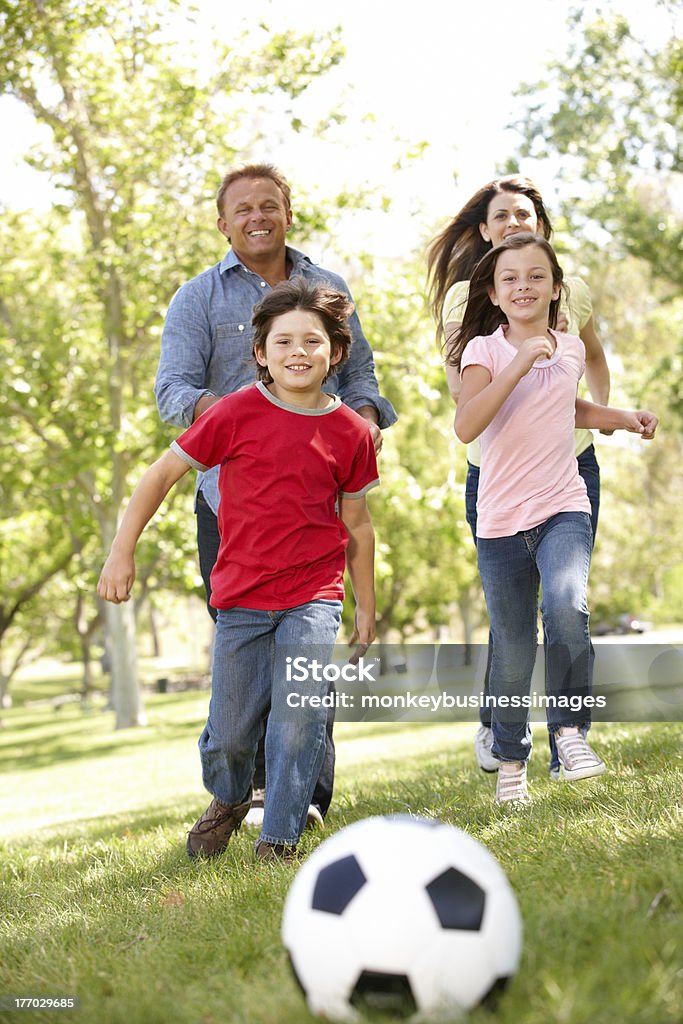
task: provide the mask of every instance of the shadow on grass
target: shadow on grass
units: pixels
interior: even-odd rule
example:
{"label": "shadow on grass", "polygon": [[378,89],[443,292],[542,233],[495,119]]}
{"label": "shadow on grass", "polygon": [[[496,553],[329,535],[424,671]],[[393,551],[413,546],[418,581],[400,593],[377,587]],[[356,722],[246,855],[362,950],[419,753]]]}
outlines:
{"label": "shadow on grass", "polygon": [[[70,722],[67,732],[63,724],[20,727],[16,742],[7,742],[7,734],[3,735],[0,744],[0,758],[4,772],[14,771],[18,772],[38,770],[71,761],[99,759],[115,754],[142,748],[146,746],[186,738],[195,742],[203,724],[200,720],[194,718],[185,722],[159,721],[145,727],[116,731],[112,727],[110,733],[97,732],[97,738],[93,742],[93,721],[85,719],[80,722]],[[40,732],[35,742],[27,743],[30,733]]]}

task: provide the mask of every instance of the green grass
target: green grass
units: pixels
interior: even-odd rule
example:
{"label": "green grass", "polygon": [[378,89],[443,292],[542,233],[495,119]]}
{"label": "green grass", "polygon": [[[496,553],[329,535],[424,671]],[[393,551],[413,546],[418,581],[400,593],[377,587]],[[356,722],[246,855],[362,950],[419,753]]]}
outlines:
{"label": "green grass", "polygon": [[[216,861],[192,865],[185,856],[184,833],[208,802],[200,783],[196,740],[206,714],[207,693],[190,692],[147,697],[150,728],[113,733],[111,715],[69,704],[58,709],[16,707],[5,713],[0,745],[3,775],[0,803],[0,995],[78,995],[79,1011],[0,1013],[0,1023],[50,1021],[113,1024],[303,1024],[313,1021],[291,976],[279,936],[282,905],[295,868],[256,864],[252,852],[253,833],[244,829]],[[592,734],[611,771],[603,778],[567,786],[548,781],[543,729],[537,732],[537,753],[529,769],[534,801],[527,810],[511,813],[493,806],[493,780],[475,769],[471,747],[474,725],[339,724],[335,731],[338,753],[337,787],[327,832],[371,814],[401,811],[438,816],[480,838],[500,860],[518,896],[526,930],[520,971],[493,1015],[482,1009],[470,1014],[470,1024],[615,1024],[664,1024],[680,1022],[683,1003],[683,843],[681,837],[681,725],[597,726]],[[311,851],[322,837],[306,834],[301,849]]]}

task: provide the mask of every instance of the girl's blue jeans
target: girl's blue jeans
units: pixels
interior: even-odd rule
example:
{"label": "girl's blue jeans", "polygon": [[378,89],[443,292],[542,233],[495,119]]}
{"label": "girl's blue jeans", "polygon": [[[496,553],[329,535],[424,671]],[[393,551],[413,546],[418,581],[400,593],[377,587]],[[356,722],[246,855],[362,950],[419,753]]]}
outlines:
{"label": "girl's blue jeans", "polygon": [[491,633],[489,687],[492,697],[507,699],[509,707],[495,707],[492,712],[493,754],[503,761],[526,761],[532,748],[528,709],[514,704],[528,694],[537,651],[537,630],[539,587],[542,594],[540,609],[544,628],[546,667],[546,693],[553,698],[564,697],[575,706],[547,707],[548,729],[552,734],[564,726],[584,726],[591,719],[583,701],[591,693],[593,656],[589,632],[586,594],[593,539],[590,516],[583,512],[564,512],[554,516],[535,528],[506,537],[477,539],[478,563],[489,615]]}
{"label": "girl's blue jeans", "polygon": [[261,839],[276,844],[296,845],[306,823],[307,811],[323,761],[328,708],[302,701],[302,697],[324,698],[329,692],[329,683],[321,673],[310,672],[305,682],[292,680],[291,659],[300,658],[328,665],[341,620],[342,603],[334,600],[317,600],[291,609],[270,611],[242,608],[220,609],[217,617],[209,717],[199,740],[203,780],[208,791],[222,803],[229,805],[243,802],[250,792],[257,746],[263,730],[263,718],[269,709],[265,748],[267,785]]}
{"label": "girl's blue jeans", "polygon": [[[600,470],[593,443],[577,456],[578,470],[586,485],[587,493],[591,507],[591,523],[594,543],[597,532],[600,504]],[[477,500],[480,468],[468,462],[465,497],[466,511],[466,518],[471,530],[476,548]],[[559,768],[559,761],[554,736],[549,731],[549,740],[551,756],[550,765],[551,772]],[[483,707],[479,709],[481,725],[491,727],[491,717],[489,708]],[[487,667],[483,693],[488,694],[488,685],[489,667]],[[584,737],[590,727],[590,722],[585,720],[581,727]],[[489,638],[489,662],[490,658],[490,636]]]}

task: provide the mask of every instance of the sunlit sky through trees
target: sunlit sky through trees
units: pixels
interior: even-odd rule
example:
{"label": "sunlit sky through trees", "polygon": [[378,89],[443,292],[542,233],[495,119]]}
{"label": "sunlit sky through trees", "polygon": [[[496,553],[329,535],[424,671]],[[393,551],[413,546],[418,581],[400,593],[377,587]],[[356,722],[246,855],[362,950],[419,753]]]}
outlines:
{"label": "sunlit sky through trees", "polygon": [[[474,2],[426,0],[411,9],[360,0],[312,5],[306,0],[252,0],[241,16],[232,4],[201,2],[181,4],[181,11],[197,7],[194,49],[208,57],[211,34],[225,32],[235,38],[244,27],[251,30],[255,45],[266,38],[260,24],[272,29],[325,30],[340,24],[347,56],[337,68],[311,85],[296,107],[305,124],[314,124],[335,105],[341,105],[346,119],[323,140],[312,140],[308,132],[278,137],[285,120],[282,111],[274,109],[267,141],[254,156],[278,163],[297,190],[321,200],[341,189],[378,185],[393,201],[390,217],[377,213],[357,214],[339,226],[339,247],[359,248],[382,255],[410,252],[515,153],[520,136],[505,127],[521,115],[524,101],[512,95],[521,82],[538,82],[549,59],[558,59],[568,44],[567,16],[575,0],[547,0],[525,10],[507,0]],[[14,99],[0,98],[4,142],[0,162],[0,204],[13,207],[44,209],[56,196],[43,177],[23,166],[20,155],[41,136],[30,116]],[[600,10],[624,13],[637,36],[656,46],[672,33],[672,16],[664,8],[637,0],[591,0],[580,5],[588,16]],[[557,168],[527,160],[519,169],[533,177],[553,208]],[[181,15],[169,16],[168,31],[182,52],[191,36]]]}

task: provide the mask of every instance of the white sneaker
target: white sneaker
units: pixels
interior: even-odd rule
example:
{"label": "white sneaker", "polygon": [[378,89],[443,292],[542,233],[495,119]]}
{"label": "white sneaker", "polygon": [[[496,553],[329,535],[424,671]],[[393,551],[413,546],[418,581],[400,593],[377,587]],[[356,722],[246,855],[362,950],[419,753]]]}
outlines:
{"label": "white sneaker", "polygon": [[563,777],[569,780],[578,780],[598,776],[605,772],[606,768],[604,763],[588,744],[580,732],[562,735],[558,731],[555,735],[555,739]]}
{"label": "white sneaker", "polygon": [[[264,817],[265,789],[254,789],[250,809],[243,820],[243,824],[249,827],[262,827]],[[317,805],[310,804],[307,813],[307,828],[324,828],[324,820],[321,812]]]}
{"label": "white sneaker", "polygon": [[315,804],[310,804],[307,813],[307,821],[306,828],[324,828],[324,820],[319,807]]}
{"label": "white sneaker", "polygon": [[498,771],[500,762],[495,758],[491,752],[493,741],[493,733],[491,728],[483,725],[480,725],[475,736],[474,743],[475,754],[478,766],[484,771],[488,773],[494,773]]}
{"label": "white sneaker", "polygon": [[261,828],[264,816],[264,809],[265,789],[254,788],[252,798],[251,807],[243,821],[244,826]]}
{"label": "white sneaker", "polygon": [[496,789],[496,803],[501,804],[515,803],[526,804],[530,802],[527,785],[527,766],[524,762],[519,769],[512,771],[499,770]]}

